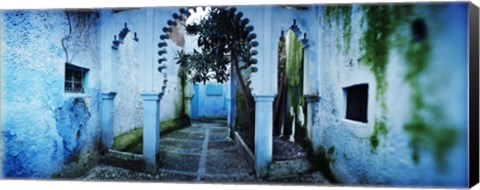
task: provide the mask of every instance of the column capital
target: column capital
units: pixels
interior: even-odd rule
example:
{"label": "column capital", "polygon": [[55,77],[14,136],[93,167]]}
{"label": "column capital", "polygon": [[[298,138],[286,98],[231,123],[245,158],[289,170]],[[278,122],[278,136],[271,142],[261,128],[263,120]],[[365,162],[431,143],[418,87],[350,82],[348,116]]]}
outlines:
{"label": "column capital", "polygon": [[276,96],[276,94],[272,94],[274,93],[270,94],[252,94],[252,97],[253,95],[255,101],[258,102],[262,102],[273,101]]}
{"label": "column capital", "polygon": [[113,100],[115,97],[117,93],[115,92],[105,92],[103,93],[102,94],[102,100]]}
{"label": "column capital", "polygon": [[161,99],[163,95],[163,93],[153,92],[144,92],[139,95],[141,95],[143,100],[146,101],[157,101]]}

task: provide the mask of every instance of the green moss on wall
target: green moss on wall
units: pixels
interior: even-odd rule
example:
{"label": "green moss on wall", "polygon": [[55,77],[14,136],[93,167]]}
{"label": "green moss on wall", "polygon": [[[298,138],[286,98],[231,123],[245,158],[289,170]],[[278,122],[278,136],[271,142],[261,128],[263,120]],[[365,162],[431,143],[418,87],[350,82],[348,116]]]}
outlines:
{"label": "green moss on wall", "polygon": [[377,88],[376,100],[379,101],[384,102],[384,97],[383,97],[387,87],[387,83],[385,79],[385,73],[388,62],[388,56],[390,48],[389,38],[392,33],[392,27],[390,27],[391,21],[390,17],[388,16],[390,13],[388,5],[381,5],[379,6],[362,6],[365,15],[364,17],[366,20],[368,25],[366,31],[361,39],[361,44],[362,48],[365,52],[362,58],[362,63],[369,67],[374,76],[376,80],[376,90]]}
{"label": "green moss on wall", "polygon": [[[340,6],[336,5],[338,6],[326,6],[323,15],[325,19],[326,24],[331,28],[332,22],[336,22],[340,24],[341,23],[343,34],[342,36],[345,49],[344,48],[344,53],[347,54],[350,50],[351,33],[352,33],[351,21],[352,7],[350,6]],[[341,48],[339,44],[337,44],[337,48]]]}
{"label": "green moss on wall", "polygon": [[375,123],[374,127],[374,131],[372,135],[369,139],[372,147],[373,149],[371,150],[375,151],[379,144],[379,135],[386,136],[388,132],[388,130],[386,126],[385,121],[381,120],[376,120]]}
{"label": "green moss on wall", "polygon": [[[142,154],[143,130],[143,126],[137,126],[136,128],[124,134],[118,136],[114,138],[113,146],[113,150],[130,152],[135,153]],[[162,122],[160,125],[160,134],[164,135],[176,130],[186,127],[190,125],[190,119],[188,116],[184,116],[173,120]]]}
{"label": "green moss on wall", "polygon": [[426,95],[424,86],[421,82],[419,78],[429,66],[429,61],[431,50],[431,46],[429,41],[426,39],[422,41],[414,43],[414,42],[407,43],[404,47],[404,56],[406,61],[407,69],[404,79],[412,88],[411,98],[412,106],[412,119],[404,125],[404,129],[410,134],[410,145],[412,149],[412,159],[415,163],[419,162],[422,150],[427,150],[432,151],[436,161],[439,170],[444,172],[447,168],[447,162],[446,157],[450,149],[454,147],[458,140],[458,133],[453,126],[449,126],[445,120],[443,112],[439,109],[439,105],[428,103],[425,100]]}
{"label": "green moss on wall", "polygon": [[143,129],[141,126],[137,126],[137,127],[130,131],[124,134],[118,136],[114,138],[113,147],[112,145],[113,150],[123,151],[123,150],[131,148],[142,142],[143,133]]}
{"label": "green moss on wall", "polygon": [[361,9],[364,13],[364,17],[362,19],[362,23],[367,24],[366,29],[360,41],[361,48],[364,52],[360,63],[370,69],[375,78],[377,92],[375,98],[382,110],[380,114],[376,116],[373,135],[369,139],[374,152],[380,143],[379,135],[387,136],[388,128],[386,124],[387,119],[385,116],[388,108],[384,96],[388,86],[386,79],[386,71],[389,60],[389,52],[396,43],[391,41],[393,32],[402,24],[405,24],[406,18],[405,16],[410,14],[413,8],[409,5],[394,6],[390,5],[366,5],[361,7]]}
{"label": "green moss on wall", "polygon": [[177,117],[179,118],[185,115],[188,115],[186,107],[187,107],[187,97],[186,97],[188,92],[187,91],[187,69],[182,66],[180,66],[178,70],[177,76],[179,77],[180,81],[181,98],[175,106],[175,110],[176,116]]}
{"label": "green moss on wall", "polygon": [[335,147],[333,146],[328,149],[328,153],[324,146],[319,146],[319,150],[318,154],[314,157],[314,167],[322,172],[329,181],[334,183],[337,181],[335,177],[331,171],[330,166],[332,164],[334,164],[335,160],[336,159],[332,159],[334,151],[335,151]]}

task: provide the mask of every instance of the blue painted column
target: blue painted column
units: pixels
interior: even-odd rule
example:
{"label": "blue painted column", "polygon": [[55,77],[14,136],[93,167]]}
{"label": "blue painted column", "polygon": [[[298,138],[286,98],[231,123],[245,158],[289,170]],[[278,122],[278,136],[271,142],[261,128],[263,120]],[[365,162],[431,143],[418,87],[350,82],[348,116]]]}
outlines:
{"label": "blue painted column", "polygon": [[113,103],[114,99],[116,95],[116,92],[110,92],[108,93],[102,93],[102,105],[101,109],[102,113],[101,117],[102,137],[101,136],[102,144],[103,148],[107,149],[107,150],[112,148],[113,142],[113,136],[114,138],[113,129],[114,125],[113,124],[113,110],[114,112]]}
{"label": "blue painted column", "polygon": [[160,100],[163,94],[164,93],[143,93],[141,94],[143,101],[143,158],[145,163],[146,171],[152,173],[156,173],[158,166],[158,156],[160,144]]}
{"label": "blue painted column", "polygon": [[267,94],[261,95],[254,95],[255,103],[255,165],[256,173],[257,177],[263,177],[267,174],[268,168],[272,161],[273,131],[273,102],[275,95]]}

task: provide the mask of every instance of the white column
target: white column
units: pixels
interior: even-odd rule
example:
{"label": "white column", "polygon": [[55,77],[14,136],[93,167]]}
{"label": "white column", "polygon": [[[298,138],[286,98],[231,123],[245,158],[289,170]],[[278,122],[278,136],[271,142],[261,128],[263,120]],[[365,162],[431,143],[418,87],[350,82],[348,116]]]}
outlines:
{"label": "white column", "polygon": [[144,114],[143,117],[143,156],[147,172],[156,173],[158,166],[158,160],[160,133],[160,100],[163,94],[155,93],[143,93],[141,94],[143,101]]}
{"label": "white column", "polygon": [[113,81],[113,72],[117,72],[112,69],[112,64],[112,59],[113,53],[111,48],[113,39],[113,34],[111,30],[110,22],[111,14],[109,10],[102,10],[101,13],[101,33],[102,39],[100,42],[101,63],[101,67],[102,77],[101,75],[102,83],[101,82],[103,94],[102,92],[101,109],[101,140],[103,148],[107,149],[107,150],[112,148],[114,135],[114,99],[117,93],[113,91],[112,83]]}
{"label": "white column", "polygon": [[268,168],[272,161],[273,139],[273,102],[275,95],[265,95],[254,95],[255,103],[255,165],[256,173],[257,177],[263,177],[267,174]]}
{"label": "white column", "polygon": [[155,91],[153,85],[154,85],[153,76],[156,74],[160,74],[157,69],[158,64],[156,64],[154,48],[158,42],[155,37],[154,29],[155,25],[154,20],[154,8],[147,8],[145,12],[145,39],[144,52],[145,60],[142,67],[143,79],[143,93],[141,93],[143,101],[143,158],[145,163],[146,171],[152,173],[156,173],[158,168],[158,155],[160,144],[160,101],[163,94]]}
{"label": "white column", "polygon": [[102,93],[101,116],[101,122],[102,138],[101,136],[102,144],[103,148],[107,149],[107,150],[112,148],[114,135],[113,132],[113,110],[114,112],[113,106],[113,102],[116,94],[115,92],[111,92],[109,93]]}

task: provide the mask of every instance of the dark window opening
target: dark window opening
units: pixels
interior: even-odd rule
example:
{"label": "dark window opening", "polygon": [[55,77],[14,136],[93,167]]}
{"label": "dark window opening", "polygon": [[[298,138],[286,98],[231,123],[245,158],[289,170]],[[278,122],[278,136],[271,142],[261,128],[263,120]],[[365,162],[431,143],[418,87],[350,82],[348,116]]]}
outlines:
{"label": "dark window opening", "polygon": [[64,88],[65,92],[70,93],[85,93],[86,79],[86,75],[88,71],[88,69],[83,68],[69,64],[66,64],[65,77],[65,86]]}
{"label": "dark window opening", "polygon": [[368,93],[368,84],[359,84],[361,85],[356,85],[345,88],[344,89],[344,93],[346,97],[346,119],[367,123]]}

